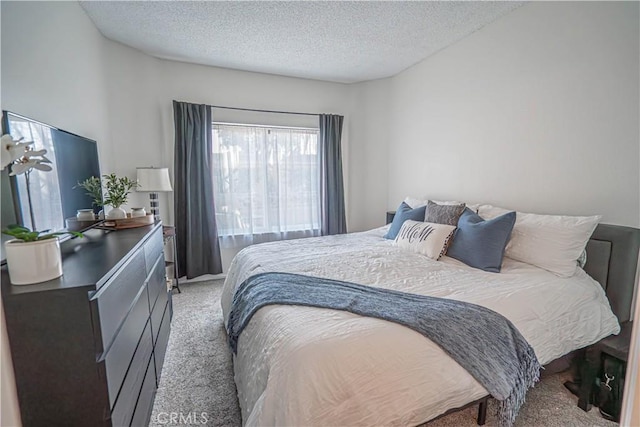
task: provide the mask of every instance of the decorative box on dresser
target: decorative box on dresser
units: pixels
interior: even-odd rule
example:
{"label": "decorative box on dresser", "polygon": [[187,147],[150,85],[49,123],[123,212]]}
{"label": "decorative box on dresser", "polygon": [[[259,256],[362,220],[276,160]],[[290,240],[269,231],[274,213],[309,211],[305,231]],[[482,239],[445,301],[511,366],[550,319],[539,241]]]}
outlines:
{"label": "decorative box on dresser", "polygon": [[160,377],[169,336],[172,313],[171,296],[166,287],[162,229],[161,222],[149,226],[116,231],[93,229],[86,231],[84,238],[67,240],[61,244],[64,274],[60,278],[40,284],[21,286],[12,286],[5,266],[2,270],[2,295],[14,369],[22,422],[24,426],[143,426],[148,424],[155,393]]}

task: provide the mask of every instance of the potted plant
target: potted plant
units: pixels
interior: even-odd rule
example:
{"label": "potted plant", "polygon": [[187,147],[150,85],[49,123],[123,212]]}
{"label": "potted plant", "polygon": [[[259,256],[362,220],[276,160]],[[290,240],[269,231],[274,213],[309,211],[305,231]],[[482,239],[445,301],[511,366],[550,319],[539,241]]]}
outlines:
{"label": "potted plant", "polygon": [[58,236],[68,234],[79,237],[84,236],[80,233],[71,231],[48,233],[48,230],[40,231],[33,231],[25,227],[17,225],[10,225],[1,232],[15,238],[5,242],[5,252],[9,275],[13,285],[24,285],[42,282],[54,279],[62,275],[62,263]]}
{"label": "potted plant", "polygon": [[[92,176],[77,184],[74,188],[78,188],[79,187],[85,190],[87,192],[85,194],[92,198],[92,204],[98,208],[102,208],[104,204],[102,196],[103,195],[102,184],[100,178],[95,176]],[[98,214],[99,218],[100,217],[102,210]]]}
{"label": "potted plant", "polygon": [[129,194],[133,188],[137,187],[137,182],[126,177],[118,177],[113,173],[108,175],[103,175],[107,196],[104,201],[104,205],[109,205],[113,208],[107,213],[107,219],[122,219],[126,218],[126,212],[120,207],[125,204],[126,204]]}

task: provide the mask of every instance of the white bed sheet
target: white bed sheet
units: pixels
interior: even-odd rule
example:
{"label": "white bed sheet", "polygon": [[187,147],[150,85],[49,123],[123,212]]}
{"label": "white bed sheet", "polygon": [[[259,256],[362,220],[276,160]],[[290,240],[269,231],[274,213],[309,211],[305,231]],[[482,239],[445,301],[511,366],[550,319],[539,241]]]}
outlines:
{"label": "white bed sheet", "polygon": [[[488,394],[478,382],[435,344],[413,330],[391,322],[328,309],[286,306],[267,306],[258,311],[240,336],[234,367],[239,400],[244,425],[338,426],[373,425],[407,426],[423,423],[453,408],[459,407]],[[506,258],[500,274],[482,272],[446,256],[437,262],[395,247],[391,241],[382,238],[384,227],[370,232],[269,243],[249,247],[240,252],[232,262],[222,295],[222,307],[226,323],[235,287],[252,275],[269,271],[291,272],[348,281],[385,288],[470,302],[490,308],[510,319],[533,347],[540,362],[545,364],[569,352],[593,343],[620,330],[601,286],[580,269],[572,278],[560,278],[542,269]]]}

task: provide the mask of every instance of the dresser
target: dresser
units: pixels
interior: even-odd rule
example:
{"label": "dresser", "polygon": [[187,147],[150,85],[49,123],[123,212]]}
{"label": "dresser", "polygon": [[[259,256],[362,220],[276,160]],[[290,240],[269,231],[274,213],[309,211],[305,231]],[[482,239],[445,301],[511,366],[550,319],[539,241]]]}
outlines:
{"label": "dresser", "polygon": [[5,266],[2,270],[2,296],[23,426],[144,426],[148,424],[156,389],[160,378],[169,335],[172,313],[171,296],[166,287],[162,227],[161,223],[144,227],[115,231],[92,229],[85,232],[85,237],[72,239],[61,244],[64,274],[60,278],[40,284],[21,286],[12,286]]}

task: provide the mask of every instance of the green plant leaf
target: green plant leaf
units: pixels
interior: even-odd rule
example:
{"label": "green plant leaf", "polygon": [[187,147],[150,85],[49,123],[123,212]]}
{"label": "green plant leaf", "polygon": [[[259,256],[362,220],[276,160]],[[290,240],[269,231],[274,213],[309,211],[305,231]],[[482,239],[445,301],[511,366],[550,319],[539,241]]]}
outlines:
{"label": "green plant leaf", "polygon": [[76,186],[73,187],[74,189],[79,187],[85,189],[87,195],[93,199],[93,204],[99,207],[104,205],[102,194],[103,192],[102,187],[102,183],[100,177],[92,176],[81,182],[78,182]]}
{"label": "green plant leaf", "polygon": [[138,186],[137,182],[126,177],[117,177],[114,173],[107,175],[103,175],[107,196],[104,201],[104,205],[110,205],[116,209],[127,202],[128,196],[132,189]]}
{"label": "green plant leaf", "polygon": [[52,233],[48,234],[39,236],[38,240],[46,240],[51,239],[56,237],[61,234],[59,233]]}
{"label": "green plant leaf", "polygon": [[2,231],[3,234],[9,235],[19,240],[26,242],[32,242],[51,239],[63,235],[70,234],[77,237],[83,237],[83,234],[75,231],[62,231],[51,233],[46,233],[50,230],[36,231],[32,231],[25,227],[16,225],[11,225]]}

